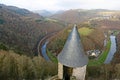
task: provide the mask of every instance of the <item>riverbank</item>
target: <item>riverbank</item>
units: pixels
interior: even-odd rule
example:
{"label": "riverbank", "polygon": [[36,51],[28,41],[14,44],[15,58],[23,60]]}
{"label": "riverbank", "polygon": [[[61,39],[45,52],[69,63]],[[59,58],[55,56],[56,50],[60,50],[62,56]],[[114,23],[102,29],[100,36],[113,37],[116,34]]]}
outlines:
{"label": "riverbank", "polygon": [[109,52],[111,44],[111,43],[110,39],[107,43],[105,50],[103,52],[97,60],[93,59],[95,60],[89,60],[88,66],[95,66],[103,64]]}
{"label": "riverbank", "polygon": [[97,60],[89,60],[89,62],[88,66],[95,66],[100,65],[104,63],[107,64],[111,62],[115,52],[116,52],[116,37],[112,35],[111,34],[110,39],[107,44],[106,48]]}

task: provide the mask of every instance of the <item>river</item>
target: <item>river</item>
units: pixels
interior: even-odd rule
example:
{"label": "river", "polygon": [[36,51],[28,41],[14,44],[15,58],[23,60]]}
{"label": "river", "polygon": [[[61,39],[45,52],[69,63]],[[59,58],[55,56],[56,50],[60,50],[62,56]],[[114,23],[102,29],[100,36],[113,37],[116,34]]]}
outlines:
{"label": "river", "polygon": [[106,64],[110,63],[113,57],[115,52],[116,52],[116,38],[115,40],[116,37],[112,35],[110,36],[111,44],[110,50],[106,59],[104,63]]}
{"label": "river", "polygon": [[48,41],[44,43],[41,49],[42,55],[43,56],[45,60],[49,61],[50,60],[46,52],[46,48],[48,43]]}
{"label": "river", "polygon": [[[110,63],[113,57],[115,52],[116,52],[116,40],[115,39],[116,37],[112,35],[110,36],[111,44],[110,50],[104,63],[106,64]],[[46,52],[46,46],[47,48],[48,41],[44,43],[41,49],[42,53],[42,57],[43,56],[45,60],[49,61],[50,60]]]}

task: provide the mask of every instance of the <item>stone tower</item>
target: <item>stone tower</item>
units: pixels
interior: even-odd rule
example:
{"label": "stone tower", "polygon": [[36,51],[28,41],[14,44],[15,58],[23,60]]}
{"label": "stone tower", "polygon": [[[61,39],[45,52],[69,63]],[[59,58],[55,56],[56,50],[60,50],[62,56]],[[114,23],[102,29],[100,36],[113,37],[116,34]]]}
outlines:
{"label": "stone tower", "polygon": [[59,61],[58,66],[58,75],[59,79],[70,80],[70,78],[75,78],[77,80],[84,80],[85,78],[86,70],[86,66],[88,62],[88,58],[85,54],[82,46],[79,34],[77,28],[77,26],[75,25],[68,37],[68,38],[63,49],[60,53],[57,58],[58,58],[58,63]]}

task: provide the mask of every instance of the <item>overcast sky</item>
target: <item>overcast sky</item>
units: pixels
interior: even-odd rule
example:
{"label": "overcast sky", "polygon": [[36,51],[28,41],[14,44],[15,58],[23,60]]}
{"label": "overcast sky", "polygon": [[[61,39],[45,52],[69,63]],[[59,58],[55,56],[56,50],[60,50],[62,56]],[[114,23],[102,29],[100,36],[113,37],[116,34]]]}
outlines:
{"label": "overcast sky", "polygon": [[36,10],[44,10],[42,9],[51,10],[59,10],[74,9],[109,9],[116,10],[120,10],[120,0],[0,0],[0,4],[1,3],[8,5],[16,6],[21,8],[25,8],[31,10],[31,11]]}

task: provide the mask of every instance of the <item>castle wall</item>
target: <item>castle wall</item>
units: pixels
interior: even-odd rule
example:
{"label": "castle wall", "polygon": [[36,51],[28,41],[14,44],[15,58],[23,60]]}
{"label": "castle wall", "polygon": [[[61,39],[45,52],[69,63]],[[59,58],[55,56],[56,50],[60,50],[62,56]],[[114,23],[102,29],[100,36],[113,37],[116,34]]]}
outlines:
{"label": "castle wall", "polygon": [[72,76],[75,76],[76,78],[76,80],[85,80],[86,70],[86,64],[85,66],[77,68],[75,68],[74,67]]}
{"label": "castle wall", "polygon": [[63,79],[63,65],[60,63],[58,63],[58,77],[59,79]]}

